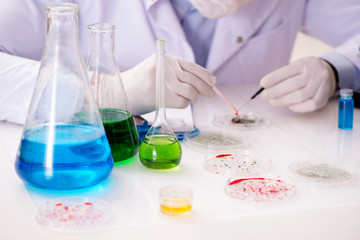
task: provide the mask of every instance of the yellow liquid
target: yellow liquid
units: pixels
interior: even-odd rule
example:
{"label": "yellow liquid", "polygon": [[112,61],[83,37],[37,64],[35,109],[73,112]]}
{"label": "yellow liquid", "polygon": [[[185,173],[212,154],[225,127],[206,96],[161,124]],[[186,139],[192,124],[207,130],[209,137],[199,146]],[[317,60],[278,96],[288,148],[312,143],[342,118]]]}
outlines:
{"label": "yellow liquid", "polygon": [[192,207],[192,206],[189,200],[184,198],[185,199],[166,199],[160,204],[160,208],[163,213],[171,215],[175,215],[185,213],[190,211]]}

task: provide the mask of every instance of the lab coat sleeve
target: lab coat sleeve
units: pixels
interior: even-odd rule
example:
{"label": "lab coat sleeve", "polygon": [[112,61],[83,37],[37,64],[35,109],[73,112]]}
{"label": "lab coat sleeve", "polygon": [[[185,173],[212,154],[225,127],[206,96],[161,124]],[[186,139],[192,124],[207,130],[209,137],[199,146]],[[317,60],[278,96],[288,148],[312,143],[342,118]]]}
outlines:
{"label": "lab coat sleeve", "polygon": [[350,39],[343,44],[336,48],[335,51],[328,53],[321,57],[332,65],[337,71],[339,82],[339,88],[345,88],[356,89],[360,88],[360,54],[359,50],[360,44],[360,34]]}
{"label": "lab coat sleeve", "polygon": [[344,0],[340,1],[336,0],[308,0],[307,3],[304,19],[303,31],[307,34],[323,41],[335,47],[334,51],[321,57],[332,64],[337,71],[338,75],[340,88],[350,88],[355,89],[360,88],[360,56],[359,52],[360,40],[360,0]]}
{"label": "lab coat sleeve", "polygon": [[4,121],[4,120],[16,123],[22,124],[26,121],[26,116],[34,87],[36,82],[38,72],[40,65],[39,61],[32,60],[15,56],[0,52],[0,101],[0,120]]}

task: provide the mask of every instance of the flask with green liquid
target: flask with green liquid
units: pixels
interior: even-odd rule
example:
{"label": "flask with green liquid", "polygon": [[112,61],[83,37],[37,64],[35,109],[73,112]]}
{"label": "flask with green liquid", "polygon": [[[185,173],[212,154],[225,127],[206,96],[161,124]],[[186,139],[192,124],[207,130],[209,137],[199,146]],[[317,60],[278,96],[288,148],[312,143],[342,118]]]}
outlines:
{"label": "flask with green liquid", "polygon": [[140,143],[139,137],[133,117],[128,102],[124,89],[114,54],[114,44],[115,26],[108,23],[97,23],[89,26],[89,54],[87,64],[87,70],[96,101],[98,105],[101,117],[110,146],[115,165],[132,160],[130,158],[136,154]]}
{"label": "flask with green liquid", "polygon": [[165,71],[164,40],[157,40],[156,43],[156,94],[156,115],[155,120],[145,137],[140,146],[139,153],[139,157],[142,164],[146,167],[154,169],[168,169],[176,167],[180,162],[182,153],[181,146],[176,136],[168,124],[166,117],[165,94]]}

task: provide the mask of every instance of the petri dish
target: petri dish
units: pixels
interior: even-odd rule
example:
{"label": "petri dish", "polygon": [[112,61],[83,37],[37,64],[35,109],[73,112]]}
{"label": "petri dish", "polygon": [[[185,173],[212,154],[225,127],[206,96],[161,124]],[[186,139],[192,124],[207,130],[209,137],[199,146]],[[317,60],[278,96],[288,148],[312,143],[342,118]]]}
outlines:
{"label": "petri dish", "polygon": [[287,200],[291,198],[295,195],[295,185],[291,183],[279,179],[263,178],[242,178],[234,177],[227,180],[225,188],[225,191],[229,196],[243,200],[256,203],[272,203],[279,202]]}
{"label": "petri dish", "polygon": [[68,232],[81,231],[90,231],[98,229],[104,226],[110,219],[110,208],[108,203],[100,199],[77,197],[68,197],[66,198],[59,198],[48,201],[38,209],[37,221],[42,225],[53,230]]}
{"label": "petri dish", "polygon": [[289,165],[288,170],[288,174],[294,181],[298,181],[303,183],[307,183],[313,186],[324,186],[339,185],[346,184],[351,182],[356,178],[352,170],[345,166],[340,164],[321,162],[302,161],[304,162],[294,162]]}
{"label": "petri dish", "polygon": [[174,129],[183,127],[185,124],[185,123],[184,119],[178,118],[168,118],[167,120],[171,128]]}
{"label": "petri dish", "polygon": [[160,205],[160,209],[162,213],[169,215],[180,215],[185,214],[190,212],[192,208],[192,191],[190,188],[181,186],[167,186],[160,189],[159,193]]}
{"label": "petri dish", "polygon": [[217,151],[221,151],[240,150],[245,149],[248,145],[248,136],[244,133],[236,132],[236,133],[228,131],[222,130],[218,130],[213,127],[199,127],[193,131],[185,133],[183,142],[191,148],[198,151],[202,152]]}
{"label": "petri dish", "polygon": [[246,150],[239,152],[225,152],[223,151],[214,153],[210,153],[206,155],[203,165],[204,169],[212,173],[216,174],[232,176],[257,176],[269,172],[271,165],[271,158],[267,156],[257,153],[253,151]]}
{"label": "petri dish", "polygon": [[226,128],[246,130],[253,130],[266,128],[270,126],[271,124],[271,120],[260,114],[255,112],[240,112],[237,119],[233,119],[237,116],[234,115],[234,111],[230,111],[226,110],[224,111],[220,111],[214,114],[213,117],[213,124],[216,126]]}

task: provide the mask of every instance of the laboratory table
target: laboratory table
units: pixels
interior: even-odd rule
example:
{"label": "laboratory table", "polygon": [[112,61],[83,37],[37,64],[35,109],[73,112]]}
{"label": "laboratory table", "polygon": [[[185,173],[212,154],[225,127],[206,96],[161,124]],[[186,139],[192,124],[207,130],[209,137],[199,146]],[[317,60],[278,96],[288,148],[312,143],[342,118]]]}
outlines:
{"label": "laboratory table", "polygon": [[[41,202],[54,197],[52,193],[40,192],[30,187],[25,186],[17,176],[14,167],[15,156],[22,131],[22,126],[6,122],[0,122],[0,188],[1,192],[0,205],[0,239],[5,240],[30,238],[39,240],[62,239],[236,239],[277,239],[356,240],[360,239],[360,185],[358,169],[360,165],[360,111],[356,109],[354,113],[354,126],[352,130],[340,130],[337,126],[337,118],[338,110],[337,99],[332,99],[326,107],[316,112],[303,114],[293,113],[285,107],[274,107],[259,97],[250,102],[247,108],[262,114],[271,120],[271,125],[264,129],[246,131],[249,141],[249,147],[269,156],[272,161],[270,172],[265,177],[288,179],[288,165],[295,161],[323,161],[341,163],[351,167],[354,171],[357,178],[352,183],[336,186],[322,187],[296,182],[296,195],[287,201],[267,204],[256,204],[229,197],[224,191],[227,176],[208,173],[202,166],[205,153],[197,151],[182,143],[183,156],[178,168],[170,170],[153,170],[143,167],[136,156],[130,163],[114,167],[109,179],[90,190],[73,194],[87,195],[103,199],[110,203],[112,216],[110,222],[102,228],[92,231],[68,232],[51,230],[42,226],[36,221],[37,209]],[[158,192],[160,188],[167,185],[183,185],[193,188],[193,211],[187,215],[174,217],[162,214],[159,209]],[[200,98],[192,109],[195,126],[213,126],[212,117],[215,112],[230,108],[216,95],[211,98]],[[257,85],[219,86],[219,88],[235,105],[239,106],[249,98],[257,89]]]}

